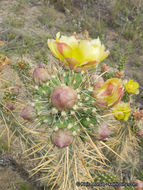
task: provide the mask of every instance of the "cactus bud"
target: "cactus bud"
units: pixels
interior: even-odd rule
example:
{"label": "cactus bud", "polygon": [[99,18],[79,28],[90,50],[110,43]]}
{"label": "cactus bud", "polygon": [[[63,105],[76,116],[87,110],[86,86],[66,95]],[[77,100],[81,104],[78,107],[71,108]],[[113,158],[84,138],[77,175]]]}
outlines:
{"label": "cactus bud", "polygon": [[10,103],[9,102],[6,106],[9,110],[13,111],[14,109],[14,105]]}
{"label": "cactus bud", "polygon": [[76,91],[71,88],[71,87],[66,86],[62,86],[60,87],[56,87],[51,94],[51,99],[53,106],[57,108],[59,110],[67,110],[73,108],[73,107],[77,101],[77,95]]}
{"label": "cactus bud", "polygon": [[133,117],[134,115],[134,120],[140,120],[141,119],[141,115],[140,112],[134,112]]}
{"label": "cactus bud", "polygon": [[141,130],[139,130],[137,134],[140,138],[141,137],[143,136],[143,129]]}
{"label": "cactus bud", "polygon": [[46,68],[46,65],[42,63],[41,63],[37,65],[39,66],[37,67],[42,68]]}
{"label": "cactus bud", "polygon": [[27,121],[34,119],[36,116],[36,112],[35,108],[30,106],[25,106],[27,107],[24,107],[21,113],[20,112],[20,116],[25,120],[29,120]]}
{"label": "cactus bud", "polygon": [[96,93],[99,88],[104,84],[104,79],[101,77],[97,77],[99,78],[95,79],[95,81],[93,85],[94,85],[93,91],[94,89],[93,93]]}
{"label": "cactus bud", "polygon": [[101,125],[97,132],[96,140],[97,139],[98,140],[102,140],[106,138],[110,135],[110,131],[108,127],[107,126],[103,124],[104,125]]}
{"label": "cactus bud", "polygon": [[18,87],[13,87],[11,90],[11,91],[14,95],[18,95],[20,90],[21,89],[17,86]]}
{"label": "cactus bud", "polygon": [[73,137],[72,132],[65,129],[64,130],[60,129],[58,131],[53,133],[52,138],[53,143],[58,147],[61,148],[63,148],[71,144],[73,140]]}
{"label": "cactus bud", "polygon": [[108,68],[106,64],[102,64],[101,69],[102,72],[104,72],[108,71]]}
{"label": "cactus bud", "polygon": [[134,183],[137,183],[137,186],[134,188],[137,190],[143,190],[143,182],[139,180],[134,180]]}
{"label": "cactus bud", "polygon": [[143,120],[143,110],[139,110],[141,111],[136,112],[138,111],[134,112],[133,117],[134,115],[134,120]]}
{"label": "cactus bud", "polygon": [[143,110],[140,110],[140,115],[142,119],[143,117]]}
{"label": "cactus bud", "polygon": [[120,78],[124,76],[124,72],[122,71],[118,71],[115,73],[115,77]]}
{"label": "cactus bud", "polygon": [[49,79],[49,75],[46,69],[42,68],[37,68],[35,69],[34,70],[33,75],[33,79],[36,84],[41,86],[43,83],[44,82],[48,81]]}

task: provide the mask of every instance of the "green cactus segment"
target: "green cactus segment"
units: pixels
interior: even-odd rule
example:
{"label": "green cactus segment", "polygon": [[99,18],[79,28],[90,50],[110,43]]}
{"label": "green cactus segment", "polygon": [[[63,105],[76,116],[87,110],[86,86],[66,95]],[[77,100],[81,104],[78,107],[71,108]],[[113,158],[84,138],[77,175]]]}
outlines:
{"label": "green cactus segment", "polygon": [[95,182],[109,183],[112,182],[110,183],[115,182],[117,182],[121,180],[117,178],[118,177],[112,174],[110,174],[103,172],[98,172],[97,174],[96,172],[95,178]]}
{"label": "green cactus segment", "polygon": [[[120,178],[120,177],[114,174],[102,172],[99,172],[95,174],[95,177],[94,182],[98,184],[99,184],[100,188],[103,183],[103,189],[106,189],[104,188],[108,189],[109,187],[112,188],[117,187],[118,184],[123,183]],[[134,190],[134,188],[130,186],[124,186],[124,189],[127,190]],[[128,183],[130,182],[125,182],[125,184]]]}
{"label": "green cactus segment", "polygon": [[125,59],[127,59],[125,55],[122,55],[122,57],[118,66],[118,70],[121,71],[125,68],[125,65],[127,60]]}
{"label": "green cactus segment", "polygon": [[[93,105],[94,101],[91,90],[87,90],[91,88],[91,86],[85,87],[85,81],[83,81],[83,75],[80,73],[71,73],[71,71],[62,71],[58,73],[60,74],[57,76],[55,76],[51,78],[52,79],[45,83],[41,86],[37,87],[35,92],[34,93],[34,105],[37,111],[37,117],[41,124],[46,123],[47,123],[49,127],[56,131],[57,130],[62,128],[66,128],[72,131],[74,135],[78,134],[81,131],[82,125],[87,131],[92,132],[91,129],[92,128],[96,127],[97,123],[97,120],[94,114],[95,112],[96,114],[96,107]],[[73,108],[67,111],[60,111],[58,110],[52,105],[50,96],[51,96],[52,91],[58,86],[62,86],[63,85],[69,86],[71,87],[75,90],[76,90],[78,95],[78,99],[77,104],[74,105]]]}

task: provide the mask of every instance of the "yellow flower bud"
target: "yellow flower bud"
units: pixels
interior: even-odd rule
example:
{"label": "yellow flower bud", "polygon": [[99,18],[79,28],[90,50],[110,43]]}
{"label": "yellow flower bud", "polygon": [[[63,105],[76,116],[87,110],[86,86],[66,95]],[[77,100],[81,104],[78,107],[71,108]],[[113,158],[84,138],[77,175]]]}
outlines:
{"label": "yellow flower bud", "polygon": [[139,92],[139,84],[136,82],[132,80],[128,80],[130,81],[125,82],[124,87],[125,85],[125,90],[129,93],[134,94],[138,94]]}
{"label": "yellow flower bud", "polygon": [[119,102],[121,103],[116,104],[113,108],[113,114],[116,119],[121,120],[127,121],[130,115],[130,111],[131,111],[129,103]]}

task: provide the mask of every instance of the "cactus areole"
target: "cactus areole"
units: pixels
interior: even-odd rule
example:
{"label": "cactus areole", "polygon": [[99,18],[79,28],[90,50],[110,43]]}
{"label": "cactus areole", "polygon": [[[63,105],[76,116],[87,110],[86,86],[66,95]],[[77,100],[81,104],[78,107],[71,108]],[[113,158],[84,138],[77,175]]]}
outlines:
{"label": "cactus areole", "polygon": [[77,101],[77,94],[75,90],[70,87],[66,86],[59,86],[61,87],[56,87],[51,94],[51,101],[54,107],[55,107],[59,110],[64,110],[66,111],[73,108],[74,104],[75,105]]}

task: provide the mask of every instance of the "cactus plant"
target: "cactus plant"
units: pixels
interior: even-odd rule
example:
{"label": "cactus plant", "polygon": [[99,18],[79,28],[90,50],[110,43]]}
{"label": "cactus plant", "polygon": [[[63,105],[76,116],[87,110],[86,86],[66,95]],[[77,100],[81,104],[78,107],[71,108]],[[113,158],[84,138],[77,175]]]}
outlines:
{"label": "cactus plant", "polygon": [[[58,32],[56,40],[48,40],[48,45],[52,52],[53,56],[60,60],[60,64],[56,63],[53,67],[55,72],[49,72],[46,65],[41,64],[34,70],[33,75],[34,80],[31,84],[33,91],[30,91],[30,97],[33,97],[23,107],[18,115],[14,113],[10,106],[2,105],[4,110],[9,110],[11,115],[7,120],[10,122],[9,118],[15,118],[15,129],[11,127],[11,130],[16,130],[16,135],[23,139],[26,145],[25,155],[37,164],[30,172],[32,176],[40,173],[39,180],[50,189],[58,189],[66,190],[79,189],[75,183],[79,181],[87,181],[92,182],[99,181],[113,180],[109,177],[113,171],[110,168],[109,164],[114,157],[115,161],[114,166],[121,166],[127,159],[132,162],[132,155],[138,150],[139,144],[136,136],[142,136],[142,112],[137,110],[132,98],[134,94],[137,94],[139,86],[136,82],[132,81],[127,82],[120,78],[114,77],[116,73],[122,71],[118,67],[114,69],[100,67],[99,63],[109,55],[109,51],[105,51],[104,45],[100,42],[99,38],[94,40],[90,39],[86,30],[85,35],[85,39],[80,40],[75,33],[72,37],[61,36]],[[85,185],[82,189],[89,189]],[[115,177],[114,179],[120,179]]]}

